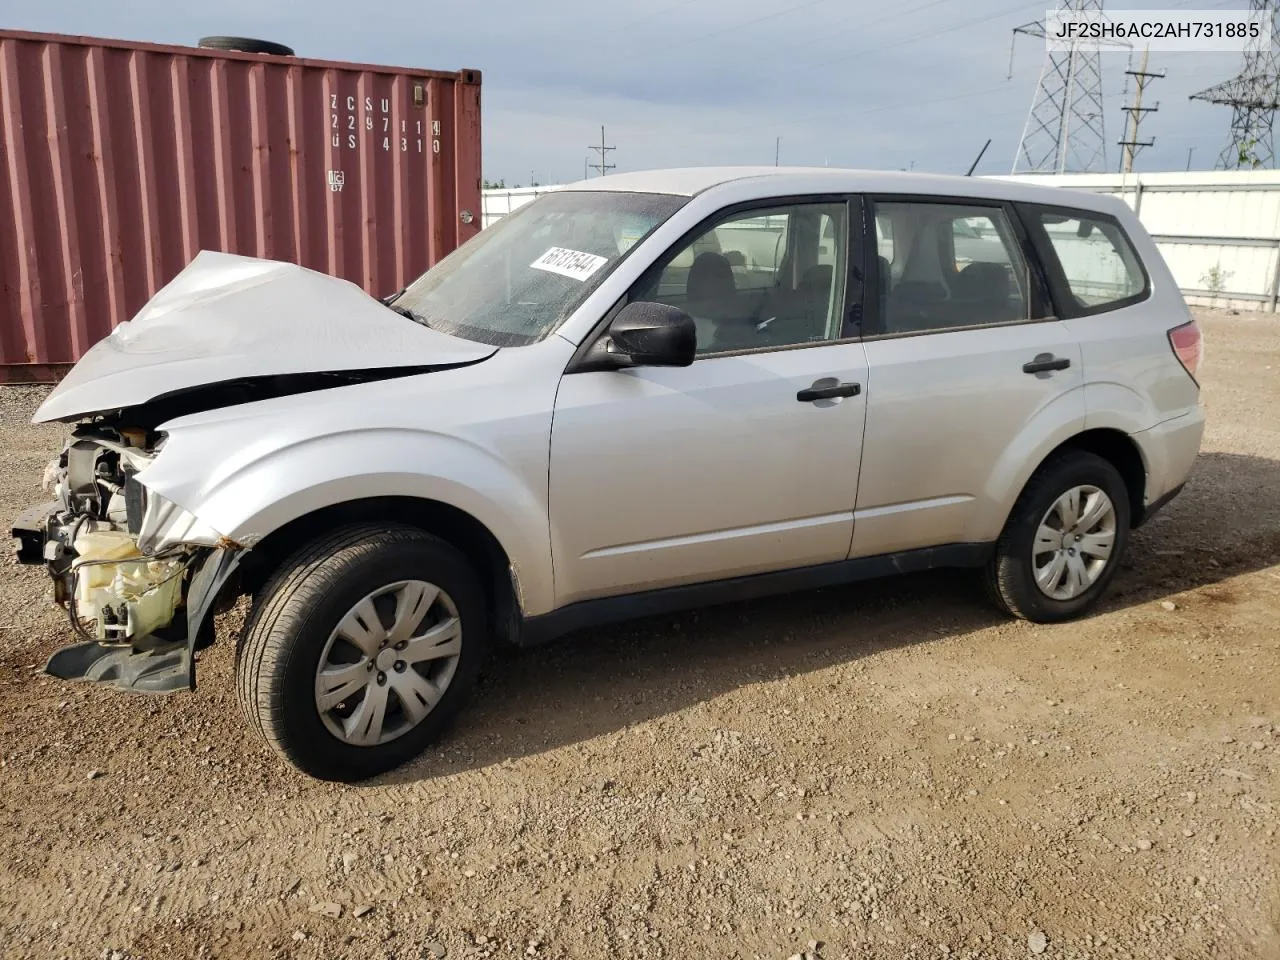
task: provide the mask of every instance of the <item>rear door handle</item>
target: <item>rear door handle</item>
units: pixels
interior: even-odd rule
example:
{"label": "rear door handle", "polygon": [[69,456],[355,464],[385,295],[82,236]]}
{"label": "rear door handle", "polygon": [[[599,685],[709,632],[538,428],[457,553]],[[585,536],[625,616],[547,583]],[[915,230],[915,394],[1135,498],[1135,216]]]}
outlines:
{"label": "rear door handle", "polygon": [[861,385],[857,383],[832,383],[828,380],[819,380],[809,388],[801,390],[796,394],[796,399],[801,402],[811,402],[821,400],[858,396],[861,392]]}
{"label": "rear door handle", "polygon": [[1022,367],[1023,373],[1032,374],[1063,370],[1070,367],[1071,363],[1069,358],[1059,358],[1050,353],[1043,353],[1038,355],[1031,361],[1025,363]]}

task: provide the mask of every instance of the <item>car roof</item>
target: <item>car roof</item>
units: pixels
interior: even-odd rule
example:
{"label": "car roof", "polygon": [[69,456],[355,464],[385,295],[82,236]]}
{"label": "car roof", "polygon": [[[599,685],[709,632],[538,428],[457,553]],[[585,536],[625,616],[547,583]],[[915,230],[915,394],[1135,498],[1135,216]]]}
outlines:
{"label": "car roof", "polygon": [[575,191],[611,191],[666,194],[692,197],[731,184],[754,183],[759,198],[812,193],[864,193],[933,195],[1032,202],[1094,210],[1114,214],[1128,207],[1121,200],[1084,191],[994,177],[970,177],[909,172],[815,167],[726,166],[657,169],[616,174],[567,184],[561,189]]}

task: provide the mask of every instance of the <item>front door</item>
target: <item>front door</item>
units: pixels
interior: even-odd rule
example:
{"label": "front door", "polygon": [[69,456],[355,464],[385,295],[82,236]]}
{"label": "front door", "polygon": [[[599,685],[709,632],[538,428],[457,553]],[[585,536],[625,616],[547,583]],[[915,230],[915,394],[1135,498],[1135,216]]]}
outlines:
{"label": "front door", "polygon": [[861,284],[848,284],[848,207],[843,201],[740,210],[719,218],[665,256],[638,282],[628,299],[667,302],[693,314],[699,330],[698,357],[690,367],[566,373],[558,392],[551,439],[550,504],[557,604],[843,560],[850,546],[862,441],[866,363],[862,343],[844,339],[847,306],[861,301]]}
{"label": "front door", "polygon": [[1005,479],[1021,471],[1052,424],[1083,429],[1085,414],[1081,350],[1066,324],[1050,316],[1041,284],[1029,267],[1012,211],[1004,205],[975,201],[904,201],[874,203],[879,259],[877,308],[869,319],[867,421],[851,556],[863,557],[923,547],[995,540],[1009,508]]}

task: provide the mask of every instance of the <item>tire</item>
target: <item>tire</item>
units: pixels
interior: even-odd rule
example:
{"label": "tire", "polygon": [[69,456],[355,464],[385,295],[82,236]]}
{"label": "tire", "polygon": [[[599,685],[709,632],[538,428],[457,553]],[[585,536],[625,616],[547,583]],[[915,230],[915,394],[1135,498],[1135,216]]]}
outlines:
{"label": "tire", "polygon": [[288,46],[278,43],[250,38],[226,36],[211,36],[202,38],[198,42],[198,46],[202,48],[224,50],[228,51],[279,56],[294,56],[294,50]]}
{"label": "tire", "polygon": [[[409,526],[361,525],[341,529],[307,545],[285,561],[257,595],[237,649],[236,681],[239,704],[253,728],[300,771],[320,779],[353,783],[387,771],[423,753],[461,709],[476,678],[490,639],[486,605],[478,577],[464,556],[446,542]],[[441,630],[442,643],[427,634],[433,623]],[[325,710],[321,703],[340,696],[345,698]],[[387,625],[407,624],[400,634]]]}
{"label": "tire", "polygon": [[[984,573],[986,589],[996,606],[1017,617],[1040,623],[1063,622],[1080,616],[1097,603],[1119,568],[1128,543],[1131,513],[1129,495],[1124,479],[1110,462],[1084,450],[1067,450],[1053,456],[1035,472],[1015,504]],[[1044,549],[1045,543],[1036,544],[1042,524],[1056,534],[1064,523],[1056,505],[1070,491],[1100,491],[1110,503],[1112,518],[1108,525],[1104,512],[1096,527],[1079,529],[1072,544],[1067,537],[1058,549]],[[1089,522],[1091,504],[1100,510],[1103,501],[1086,492],[1080,498],[1079,520]],[[1054,569],[1059,553],[1064,566],[1055,582]],[[1111,544],[1105,559],[1099,556],[1109,535]],[[1039,585],[1037,571],[1052,585],[1048,588]],[[1071,593],[1086,581],[1088,588]]]}

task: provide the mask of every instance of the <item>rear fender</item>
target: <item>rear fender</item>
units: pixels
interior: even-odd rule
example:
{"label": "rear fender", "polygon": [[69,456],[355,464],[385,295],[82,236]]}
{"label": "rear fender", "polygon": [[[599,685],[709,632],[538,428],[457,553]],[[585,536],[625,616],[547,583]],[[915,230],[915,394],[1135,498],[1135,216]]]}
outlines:
{"label": "rear fender", "polygon": [[1086,386],[1087,424],[1088,429],[1114,429],[1131,436],[1154,427],[1162,419],[1151,401],[1134,387],[1116,381],[1091,382]]}
{"label": "rear fender", "polygon": [[1083,385],[1055,398],[1039,410],[1026,424],[1013,443],[1007,447],[990,472],[987,484],[980,495],[984,503],[973,514],[974,520],[964,539],[968,542],[990,542],[996,540],[1002,531],[1015,501],[1036,469],[1056,448],[1084,430],[1086,421],[1085,394]]}

